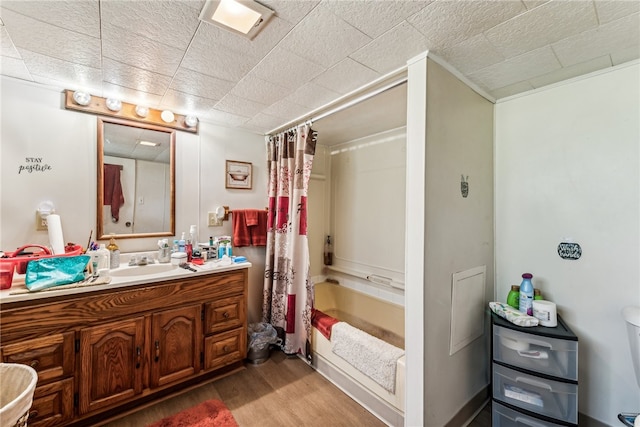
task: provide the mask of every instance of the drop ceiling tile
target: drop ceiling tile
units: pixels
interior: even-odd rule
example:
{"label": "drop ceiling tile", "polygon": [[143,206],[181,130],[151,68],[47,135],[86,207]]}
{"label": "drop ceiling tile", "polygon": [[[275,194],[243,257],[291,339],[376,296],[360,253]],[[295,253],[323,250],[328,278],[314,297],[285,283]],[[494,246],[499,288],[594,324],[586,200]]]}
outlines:
{"label": "drop ceiling tile", "polygon": [[600,24],[604,24],[624,17],[634,13],[640,12],[640,1],[635,0],[633,1],[609,0],[595,0],[595,5]]}
{"label": "drop ceiling tile", "polygon": [[477,80],[483,84],[491,91],[541,75],[549,73],[562,67],[550,47],[544,47],[507,60],[507,61],[492,65],[469,75],[472,80]]}
{"label": "drop ceiling tile", "polygon": [[100,4],[98,0],[86,0],[82,1],[72,0],[41,1],[25,0],[10,1],[2,0],[2,7],[25,16],[29,16],[39,21],[96,38],[100,38]]}
{"label": "drop ceiling tile", "polygon": [[292,28],[293,24],[277,17],[273,17],[258,35],[252,40],[238,34],[223,29],[219,26],[207,23],[201,23],[194,38],[190,49],[196,49],[206,54],[208,47],[213,45],[225,47],[228,51],[237,53],[235,55],[246,55],[257,58],[261,58],[269,52]]}
{"label": "drop ceiling tile", "polygon": [[102,82],[102,89],[101,93],[94,93],[97,95],[104,97],[115,97],[129,103],[146,106],[153,108],[158,108],[162,98],[162,95],[153,94],[132,89],[107,82]]}
{"label": "drop ceiling tile", "polygon": [[290,121],[298,119],[300,117],[307,115],[311,111],[307,108],[290,100],[285,100],[283,99],[271,105],[263,110],[262,113],[281,118],[280,126]]}
{"label": "drop ceiling tile", "polygon": [[83,86],[100,87],[100,83],[102,79],[102,74],[100,69],[65,61],[52,57],[22,49],[18,50],[25,63],[31,75],[44,77],[67,83],[67,86],[72,85],[76,87],[79,85]]}
{"label": "drop ceiling tile", "polygon": [[617,65],[625,63],[630,61],[637,60],[640,56],[640,46],[633,46],[633,47],[612,51],[611,55],[612,63],[613,65]]}
{"label": "drop ceiling tile", "polygon": [[246,99],[262,103],[262,104],[269,105],[283,98],[291,93],[293,89],[283,87],[261,79],[250,73],[242,79],[230,92],[233,95]]}
{"label": "drop ceiling tile", "polygon": [[100,10],[103,24],[113,25],[165,45],[180,49],[186,49],[190,42],[198,26],[199,11],[190,6],[188,1],[102,1]]}
{"label": "drop ceiling tile", "polygon": [[406,60],[428,49],[427,41],[423,35],[411,25],[405,21],[374,40],[367,45],[350,55],[352,59],[370,68],[379,73],[384,74],[406,65]]}
{"label": "drop ceiling tile", "polygon": [[163,95],[168,88],[171,81],[171,77],[155,73],[115,61],[108,58],[104,58],[103,65],[103,80],[110,83],[158,95]]}
{"label": "drop ceiling tile", "polygon": [[328,68],[339,62],[353,52],[371,41],[370,38],[341,19],[333,13],[325,6],[321,4],[310,13],[280,41],[279,47],[293,52],[302,57]]}
{"label": "drop ceiling tile", "polygon": [[16,47],[67,61],[73,62],[92,67],[100,67],[100,56],[101,48],[99,39],[76,32],[68,30],[24,16],[3,8],[2,15],[7,30],[10,34],[13,42]]}
{"label": "drop ceiling tile", "polygon": [[506,98],[507,97],[521,93],[522,93],[535,89],[529,82],[525,81],[526,82],[521,82],[510,85],[493,90],[491,93],[496,99]]}
{"label": "drop ceiling tile", "polygon": [[300,86],[320,74],[325,68],[282,48],[276,47],[252,70],[252,74],[261,79],[285,87],[295,90]]}
{"label": "drop ceiling tile", "polygon": [[5,57],[20,58],[20,56],[10,37],[7,32],[5,27],[0,27],[0,56]]}
{"label": "drop ceiling tile", "polygon": [[434,0],[418,1],[400,1],[394,0],[380,1],[358,0],[325,0],[324,5],[331,10],[334,14],[355,27],[370,37],[375,38],[397,25],[411,15],[416,13]]}
{"label": "drop ceiling tile", "polygon": [[162,98],[160,105],[161,109],[170,109],[175,112],[186,115],[193,114],[199,116],[205,114],[215,106],[218,100],[195,96],[169,89]]}
{"label": "drop ceiling tile", "polygon": [[479,34],[449,48],[444,49],[442,52],[438,52],[445,60],[459,71],[463,73],[468,73],[476,71],[504,60],[504,56],[489,42],[483,34]]}
{"label": "drop ceiling tile", "polygon": [[317,84],[311,82],[302,86],[283,100],[301,105],[310,111],[316,109],[333,101],[340,97],[340,94]]}
{"label": "drop ceiling tile", "polygon": [[457,44],[470,37],[478,34],[506,20],[526,11],[524,4],[519,1],[435,1],[406,20],[422,33],[428,39],[430,49],[443,48]]}
{"label": "drop ceiling tile", "polygon": [[349,58],[346,58],[337,64],[324,72],[314,79],[315,83],[341,94],[345,94],[357,89],[366,84],[380,77],[381,74]]}
{"label": "drop ceiling tile", "polygon": [[247,121],[245,125],[253,130],[263,134],[282,125],[282,119],[278,117],[271,116],[263,113],[259,113]]}
{"label": "drop ceiling tile", "polygon": [[207,98],[220,100],[228,92],[232,89],[235,83],[230,81],[224,80],[184,68],[179,68],[172,81],[170,88],[185,93],[200,96]]}
{"label": "drop ceiling tile", "polygon": [[542,87],[551,84],[570,79],[578,76],[583,75],[612,66],[610,55],[605,55],[600,57],[581,63],[559,69],[555,71],[529,79],[529,82],[536,88]]}
{"label": "drop ceiling tile", "polygon": [[487,39],[507,58],[515,56],[555,42],[595,27],[598,23],[592,2],[576,1],[563,2],[551,1],[515,17],[488,30],[484,33]]}
{"label": "drop ceiling tile", "polygon": [[184,54],[183,50],[163,44],[160,42],[115,26],[105,23],[102,28],[103,30],[102,37],[103,55],[114,60],[139,68],[170,76],[176,72]]}
{"label": "drop ceiling tile", "polygon": [[228,94],[220,101],[215,105],[215,109],[238,115],[251,117],[255,115],[265,108],[266,105],[230,94]]}
{"label": "drop ceiling tile", "polygon": [[294,1],[286,0],[262,0],[259,2],[272,10],[274,10],[277,16],[293,24],[295,24],[303,18],[315,7],[321,2],[314,0],[313,1],[305,0]]}
{"label": "drop ceiling tile", "polygon": [[603,25],[595,29],[587,31],[581,34],[570,37],[553,44],[553,48],[563,66],[568,66],[589,60],[618,50],[640,46],[640,13],[636,13]]}
{"label": "drop ceiling tile", "polygon": [[242,115],[238,115],[215,109],[212,109],[207,112],[206,116],[206,120],[214,123],[219,124],[230,127],[235,127],[240,126],[246,122],[250,118]]}
{"label": "drop ceiling tile", "polygon": [[0,73],[5,76],[13,77],[25,80],[31,81],[32,77],[29,72],[23,60],[11,57],[0,57]]}

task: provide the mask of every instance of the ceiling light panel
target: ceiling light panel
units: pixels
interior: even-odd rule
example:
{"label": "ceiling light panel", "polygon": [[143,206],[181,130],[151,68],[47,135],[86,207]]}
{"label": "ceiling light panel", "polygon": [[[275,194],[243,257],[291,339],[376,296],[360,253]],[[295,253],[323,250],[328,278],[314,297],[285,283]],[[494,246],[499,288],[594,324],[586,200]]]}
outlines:
{"label": "ceiling light panel", "polygon": [[199,17],[202,21],[213,24],[225,29],[252,39],[258,34],[274,14],[272,10],[254,1],[240,0],[208,0],[205,5]]}

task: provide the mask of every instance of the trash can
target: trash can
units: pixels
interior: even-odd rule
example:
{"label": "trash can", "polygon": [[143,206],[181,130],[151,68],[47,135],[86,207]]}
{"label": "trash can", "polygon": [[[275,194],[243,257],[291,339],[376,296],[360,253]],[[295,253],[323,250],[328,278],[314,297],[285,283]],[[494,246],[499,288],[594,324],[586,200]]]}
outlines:
{"label": "trash can", "polygon": [[29,366],[21,364],[9,363],[0,363],[0,384],[2,384],[0,391],[0,427],[22,427],[27,426],[27,421],[32,403],[36,384],[38,379],[37,372]]}
{"label": "trash can", "polygon": [[276,329],[271,324],[262,322],[264,323],[253,323],[248,326],[249,345],[247,359],[254,364],[259,364],[268,360],[270,353],[271,344],[280,346],[282,344],[282,340],[278,338]]}

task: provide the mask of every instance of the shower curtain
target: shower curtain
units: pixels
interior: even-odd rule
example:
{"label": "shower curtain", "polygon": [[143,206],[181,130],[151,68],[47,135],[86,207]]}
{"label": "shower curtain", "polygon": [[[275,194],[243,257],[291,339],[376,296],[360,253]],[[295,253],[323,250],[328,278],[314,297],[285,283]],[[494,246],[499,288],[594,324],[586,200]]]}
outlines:
{"label": "shower curtain", "polygon": [[313,296],[313,285],[309,276],[309,255],[307,233],[307,195],[316,143],[316,134],[311,128],[310,124],[303,124],[294,129],[266,138],[269,179],[268,190],[269,204],[262,321],[270,323],[276,328],[283,339],[283,351],[288,354],[300,353],[309,358],[308,346],[311,327],[311,311]]}

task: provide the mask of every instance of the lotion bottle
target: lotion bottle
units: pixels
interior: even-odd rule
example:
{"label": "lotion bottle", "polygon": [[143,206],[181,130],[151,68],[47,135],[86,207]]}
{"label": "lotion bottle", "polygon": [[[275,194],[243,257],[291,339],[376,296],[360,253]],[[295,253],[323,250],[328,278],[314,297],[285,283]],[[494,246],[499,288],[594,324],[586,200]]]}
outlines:
{"label": "lotion bottle", "polygon": [[529,273],[524,273],[522,276],[523,280],[520,286],[519,311],[526,314],[533,316],[533,309],[532,304],[534,296],[534,288],[531,281],[533,275]]}
{"label": "lotion bottle", "polygon": [[120,251],[115,241],[114,235],[112,232],[109,244],[107,247],[110,256],[109,257],[110,262],[109,263],[111,269],[119,268],[120,258]]}
{"label": "lotion bottle", "polygon": [[106,244],[102,243],[97,251],[98,270],[105,269],[109,269],[110,267],[110,255],[109,250],[106,249]]}
{"label": "lotion bottle", "polygon": [[186,245],[185,236],[185,232],[182,232],[181,238],[178,242],[178,251],[181,252],[186,252]]}

